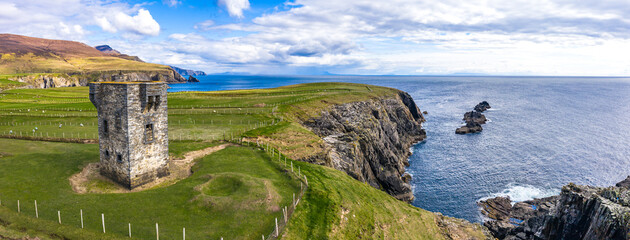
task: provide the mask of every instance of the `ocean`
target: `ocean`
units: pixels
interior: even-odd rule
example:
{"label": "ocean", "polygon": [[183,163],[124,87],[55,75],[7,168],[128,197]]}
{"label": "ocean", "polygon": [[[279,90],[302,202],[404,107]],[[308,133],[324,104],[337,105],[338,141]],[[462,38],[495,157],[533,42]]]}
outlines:
{"label": "ocean", "polygon": [[[308,82],[349,82],[370,84],[396,88],[410,93],[422,111],[427,111],[425,127],[428,139],[413,146],[408,171],[413,176],[412,181],[415,198],[413,205],[431,211],[476,222],[483,221],[476,203],[481,199],[497,196],[510,196],[513,201],[521,201],[558,194],[562,186],[570,182],[598,186],[610,186],[630,175],[630,78],[542,77],[435,77],[413,76],[229,76],[214,75],[198,77],[201,83],[171,84],[170,92],[195,90],[204,91],[239,89],[268,88]],[[483,126],[483,132],[465,135],[455,135],[455,129],[463,124],[462,119],[464,113],[472,110],[475,105],[484,100],[488,101],[492,108],[484,113],[490,121]]]}

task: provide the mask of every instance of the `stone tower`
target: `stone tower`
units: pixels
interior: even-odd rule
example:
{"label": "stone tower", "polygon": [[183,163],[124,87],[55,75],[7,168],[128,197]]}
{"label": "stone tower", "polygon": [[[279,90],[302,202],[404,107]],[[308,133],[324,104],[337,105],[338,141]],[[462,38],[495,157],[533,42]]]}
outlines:
{"label": "stone tower", "polygon": [[169,174],[168,163],[168,152],[167,85],[163,82],[101,82],[89,84],[89,99],[96,106],[98,114],[99,142],[101,170],[101,174],[131,189],[150,182]]}

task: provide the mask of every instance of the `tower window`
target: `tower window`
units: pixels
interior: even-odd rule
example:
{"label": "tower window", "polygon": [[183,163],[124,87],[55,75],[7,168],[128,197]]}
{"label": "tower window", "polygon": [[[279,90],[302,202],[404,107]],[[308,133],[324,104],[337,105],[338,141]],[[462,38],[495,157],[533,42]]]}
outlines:
{"label": "tower window", "polygon": [[107,120],[103,120],[103,131],[104,133],[108,133],[108,122]]}
{"label": "tower window", "polygon": [[119,130],[122,128],[122,120],[121,113],[119,112],[117,112],[115,116],[115,127],[118,131]]}
{"label": "tower window", "polygon": [[150,124],[146,124],[145,127],[145,139],[147,143],[150,143],[154,141],[154,134],[153,129],[153,125],[152,123]]}
{"label": "tower window", "polygon": [[145,111],[157,110],[160,103],[160,96],[147,96],[147,99]]}
{"label": "tower window", "polygon": [[160,96],[155,96],[154,110],[157,110],[160,104]]}
{"label": "tower window", "polygon": [[122,163],[122,154],[118,154],[117,157],[117,161],[118,163]]}
{"label": "tower window", "polygon": [[147,103],[147,111],[153,110],[155,102],[155,97],[153,96],[148,96]]}
{"label": "tower window", "polygon": [[105,157],[108,158],[110,157],[110,154],[108,150],[105,150]]}

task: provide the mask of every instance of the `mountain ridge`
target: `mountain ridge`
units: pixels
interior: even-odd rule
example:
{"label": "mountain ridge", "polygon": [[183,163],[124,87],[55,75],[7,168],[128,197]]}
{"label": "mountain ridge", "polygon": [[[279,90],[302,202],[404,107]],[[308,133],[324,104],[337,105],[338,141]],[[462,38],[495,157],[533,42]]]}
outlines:
{"label": "mountain ridge", "polygon": [[181,83],[188,82],[180,74],[170,67],[165,65],[143,62],[138,57],[122,54],[108,46],[99,46],[104,52],[81,42],[73,41],[47,39],[11,34],[0,34],[0,74],[4,75],[9,80],[28,83],[28,87],[38,88],[45,87],[83,86],[89,82],[96,81],[135,81],[144,80],[165,81],[171,83]]}

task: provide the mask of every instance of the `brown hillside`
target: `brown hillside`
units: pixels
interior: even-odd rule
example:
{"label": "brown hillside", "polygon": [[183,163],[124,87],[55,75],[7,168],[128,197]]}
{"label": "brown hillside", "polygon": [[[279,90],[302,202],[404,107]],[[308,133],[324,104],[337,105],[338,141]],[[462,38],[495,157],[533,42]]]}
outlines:
{"label": "brown hillside", "polygon": [[[39,86],[49,81],[42,80],[41,73],[50,74],[54,73],[61,74],[68,74],[82,77],[72,77],[76,80],[80,79],[92,81],[102,81],[116,79],[125,79],[125,81],[133,81],[141,79],[162,79],[169,82],[183,82],[187,81],[171,68],[165,65],[142,62],[138,57],[121,54],[116,55],[104,53],[95,48],[79,42],[62,40],[56,40],[37,38],[11,34],[0,34],[0,75],[25,74],[37,74],[33,76],[20,76],[14,79],[24,82],[33,82],[33,86]],[[88,81],[81,81],[85,85]]]}
{"label": "brown hillside", "polygon": [[23,55],[28,53],[32,53],[36,56],[47,57],[54,57],[52,54],[65,58],[86,57],[103,57],[107,55],[90,46],[79,42],[62,40],[54,40],[30,37],[10,34],[0,34],[0,54],[10,53],[14,53],[18,55]]}

